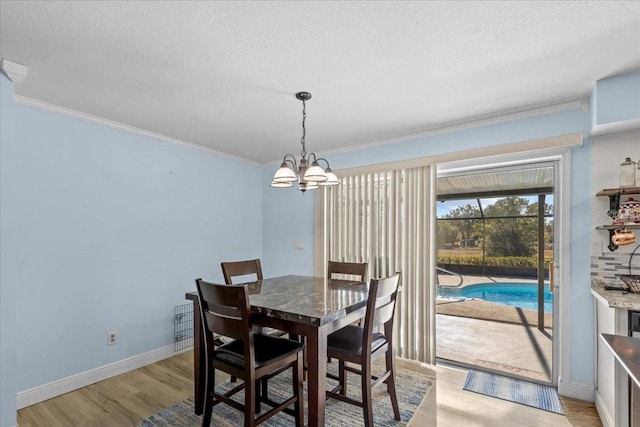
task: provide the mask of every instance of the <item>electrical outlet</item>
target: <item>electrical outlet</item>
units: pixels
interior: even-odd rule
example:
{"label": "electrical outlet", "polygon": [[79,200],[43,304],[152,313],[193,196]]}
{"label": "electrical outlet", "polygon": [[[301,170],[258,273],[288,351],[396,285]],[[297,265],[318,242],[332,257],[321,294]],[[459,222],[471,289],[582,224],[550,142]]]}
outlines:
{"label": "electrical outlet", "polygon": [[303,241],[301,240],[294,240],[293,244],[294,248],[294,249],[299,250],[303,250],[304,248]]}
{"label": "electrical outlet", "polygon": [[107,345],[113,345],[117,343],[117,333],[116,331],[112,331],[107,333]]}

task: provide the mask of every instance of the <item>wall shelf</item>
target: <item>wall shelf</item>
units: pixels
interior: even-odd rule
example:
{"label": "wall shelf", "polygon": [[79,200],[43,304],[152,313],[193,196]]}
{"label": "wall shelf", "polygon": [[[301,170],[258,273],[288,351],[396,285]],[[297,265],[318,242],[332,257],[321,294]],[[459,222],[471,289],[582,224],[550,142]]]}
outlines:
{"label": "wall shelf", "polygon": [[[619,187],[621,188],[604,189],[598,192],[595,196],[602,197],[609,197],[609,211],[607,212],[608,216],[615,220],[619,209],[621,196],[628,195],[640,194],[640,187]],[[619,247],[612,242],[612,238],[616,231],[624,228],[629,229],[636,229],[640,230],[640,224],[616,225],[613,224],[609,225],[596,226],[596,230],[605,230],[609,231],[609,243],[608,247],[610,251],[614,251]]]}
{"label": "wall shelf", "polygon": [[606,225],[598,226],[597,225],[596,230],[617,230],[625,228],[628,229],[640,229],[640,224],[627,224],[625,225]]}
{"label": "wall shelf", "polygon": [[604,189],[597,193],[596,196],[613,196],[617,194],[622,195],[640,194],[640,187],[619,187],[621,188]]}

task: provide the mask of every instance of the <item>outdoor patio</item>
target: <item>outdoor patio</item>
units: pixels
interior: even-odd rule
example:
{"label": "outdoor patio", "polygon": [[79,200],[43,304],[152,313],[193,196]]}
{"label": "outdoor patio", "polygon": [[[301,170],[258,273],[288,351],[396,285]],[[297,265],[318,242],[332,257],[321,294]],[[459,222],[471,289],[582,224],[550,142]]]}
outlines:
{"label": "outdoor patio", "polygon": [[[442,360],[477,366],[482,369],[491,369],[540,381],[551,381],[552,349],[552,315],[546,312],[544,316],[545,327],[541,332],[538,328],[538,312],[477,299],[467,299],[458,301],[451,299],[438,299],[436,306],[436,335],[437,357]],[[463,276],[463,282],[460,286],[482,283],[501,282],[534,282],[530,280],[481,276]],[[440,284],[450,287],[458,285],[459,277],[445,275],[440,278]]]}

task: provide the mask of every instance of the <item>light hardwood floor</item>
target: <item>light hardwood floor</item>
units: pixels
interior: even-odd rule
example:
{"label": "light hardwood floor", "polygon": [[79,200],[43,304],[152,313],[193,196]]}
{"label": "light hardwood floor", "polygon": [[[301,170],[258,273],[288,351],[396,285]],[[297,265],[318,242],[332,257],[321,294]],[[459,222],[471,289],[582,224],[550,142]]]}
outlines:
{"label": "light hardwood floor", "polygon": [[[43,427],[98,426],[121,427],[132,426],[144,419],[193,395],[192,370],[192,352],[186,352],[165,360],[115,377],[23,409],[17,412],[19,427]],[[566,416],[559,415],[461,390],[467,371],[437,365],[434,374],[437,378],[436,383],[415,415],[410,425],[415,427],[432,426],[546,426],[602,426],[592,403],[562,398]]]}
{"label": "light hardwood floor", "polygon": [[436,381],[435,393],[430,392],[412,420],[410,426],[464,427],[515,426],[538,426],[542,427],[555,426],[602,426],[595,407],[592,403],[568,398],[561,398],[565,416],[521,405],[463,390],[463,386],[468,371],[447,366],[437,365],[435,369]]}

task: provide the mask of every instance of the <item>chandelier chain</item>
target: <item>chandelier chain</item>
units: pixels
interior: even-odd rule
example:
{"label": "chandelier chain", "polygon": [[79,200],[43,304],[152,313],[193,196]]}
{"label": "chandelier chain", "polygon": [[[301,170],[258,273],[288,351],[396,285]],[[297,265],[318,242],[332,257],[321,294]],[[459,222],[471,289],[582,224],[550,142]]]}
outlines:
{"label": "chandelier chain", "polygon": [[306,103],[304,99],[302,101],[303,106],[303,110],[302,131],[302,135],[301,139],[302,149],[301,154],[302,158],[305,158],[307,153],[306,150],[305,142],[306,130],[305,126],[306,114]]}

